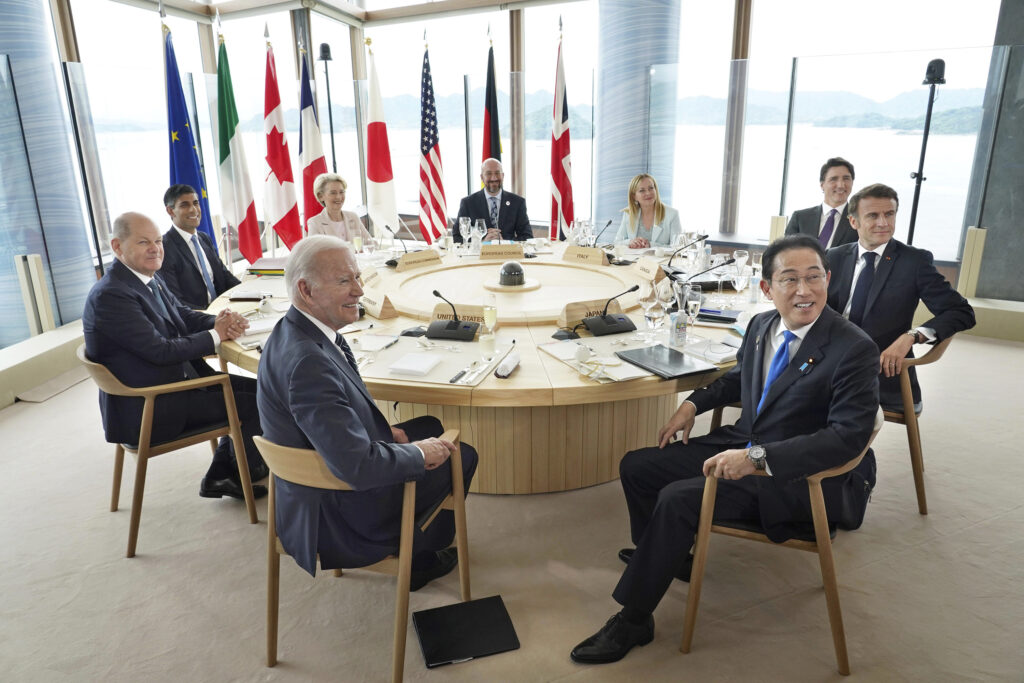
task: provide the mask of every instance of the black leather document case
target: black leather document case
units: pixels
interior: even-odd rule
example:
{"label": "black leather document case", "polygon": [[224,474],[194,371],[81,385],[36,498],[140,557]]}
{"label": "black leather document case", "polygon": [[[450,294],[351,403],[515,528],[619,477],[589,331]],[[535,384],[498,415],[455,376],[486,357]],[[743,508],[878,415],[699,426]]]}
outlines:
{"label": "black leather document case", "polygon": [[628,362],[651,372],[665,379],[672,379],[688,375],[704,373],[717,370],[716,366],[705,361],[688,356],[676,350],[661,344],[657,345],[616,352],[616,356]]}
{"label": "black leather document case", "polygon": [[427,667],[432,668],[446,664],[455,663],[520,648],[520,644],[508,613],[500,596],[491,597],[456,603],[436,608],[414,612],[412,618]]}

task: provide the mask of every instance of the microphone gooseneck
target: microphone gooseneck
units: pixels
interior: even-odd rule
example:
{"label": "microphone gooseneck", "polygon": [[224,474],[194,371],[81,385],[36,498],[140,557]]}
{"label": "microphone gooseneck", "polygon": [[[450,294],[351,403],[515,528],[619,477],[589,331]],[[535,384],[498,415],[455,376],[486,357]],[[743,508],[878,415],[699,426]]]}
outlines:
{"label": "microphone gooseneck", "polygon": [[610,225],[612,224],[613,220],[609,219],[603,228],[600,230],[595,238],[595,244],[599,243],[600,238]]}
{"label": "microphone gooseneck", "polygon": [[404,241],[397,237],[396,232],[385,223],[384,228],[392,234],[393,238],[399,240],[403,248],[404,253],[408,253],[407,247],[404,243]]}
{"label": "microphone gooseneck", "polygon": [[453,312],[453,319],[456,323],[460,322],[457,313],[456,309],[453,303],[441,295],[439,291],[435,289],[432,293],[434,296],[439,298],[448,303],[451,308]]}
{"label": "microphone gooseneck", "polygon": [[684,245],[673,252],[668,261],[667,266],[671,266],[672,261],[677,254],[691,246],[699,242],[708,238],[707,234],[700,236],[689,244]]}
{"label": "microphone gooseneck", "polygon": [[711,271],[731,264],[735,262],[735,258],[730,257],[730,258],[720,264],[711,267],[703,271],[694,274],[687,277],[683,282],[688,282],[693,278]]}
{"label": "microphone gooseneck", "polygon": [[612,300],[616,299],[628,293],[636,291],[639,289],[639,285],[637,284],[628,289],[621,293],[615,296],[610,298],[606,303],[601,315],[604,318],[607,314],[608,308]]}

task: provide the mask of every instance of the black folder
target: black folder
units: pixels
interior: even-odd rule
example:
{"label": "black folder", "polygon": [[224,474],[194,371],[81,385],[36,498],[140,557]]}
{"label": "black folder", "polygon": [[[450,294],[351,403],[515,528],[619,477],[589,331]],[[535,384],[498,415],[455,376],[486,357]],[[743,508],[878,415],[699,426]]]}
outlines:
{"label": "black folder", "polygon": [[412,619],[427,667],[432,668],[516,649],[521,647],[514,628],[500,595],[485,598],[455,603],[441,607],[413,612]]}
{"label": "black folder", "polygon": [[615,352],[616,356],[628,362],[651,372],[665,379],[672,379],[683,376],[709,372],[717,370],[717,366],[702,360],[691,357],[662,344]]}

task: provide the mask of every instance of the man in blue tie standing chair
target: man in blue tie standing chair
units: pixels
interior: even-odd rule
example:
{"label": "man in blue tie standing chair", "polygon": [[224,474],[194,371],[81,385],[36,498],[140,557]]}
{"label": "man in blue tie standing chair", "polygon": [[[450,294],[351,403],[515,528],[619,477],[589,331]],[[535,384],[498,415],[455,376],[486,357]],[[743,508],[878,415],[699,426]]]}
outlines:
{"label": "man in blue tie standing chair", "polygon": [[[446,497],[451,489],[450,457],[456,445],[440,437],[444,430],[437,419],[428,415],[391,426],[375,404],[360,375],[353,351],[338,330],[358,319],[358,302],[363,293],[358,266],[346,243],[334,236],[314,235],[301,240],[289,254],[284,277],[292,304],[265,344],[258,371],[258,404],[265,438],[277,445],[316,450],[334,475],[352,487],[351,492],[312,488],[275,478],[277,534],[286,552],[307,572],[315,574],[317,555],[324,570],[367,566],[398,552],[404,481],[416,480],[416,513],[417,517]],[[444,509],[426,530],[415,530],[410,590],[416,590],[455,568],[458,554],[450,545],[455,534],[453,512]],[[476,450],[464,443],[460,444],[465,486],[467,491],[477,464]]]}
{"label": "man in blue tie standing chair", "polygon": [[[121,383],[133,387],[152,386],[215,374],[203,357],[214,353],[221,341],[235,339],[249,326],[244,317],[227,309],[215,316],[195,311],[181,303],[167,288],[160,271],[164,253],[162,237],[153,221],[140,213],[125,213],[114,220],[111,247],[117,257],[101,280],[89,291],[82,317],[87,358],[108,368]],[[151,438],[153,443],[166,442],[201,426],[227,420],[224,399],[217,388],[204,388],[157,397]],[[230,376],[252,482],[267,477],[267,468],[251,437],[261,432],[256,404],[256,385],[250,377]],[[108,395],[100,391],[100,404],[106,438],[110,443],[138,443],[143,407],[143,398]],[[244,499],[231,439],[222,436],[208,470],[200,485],[200,497]],[[257,499],[268,492],[263,485],[252,486]]]}
{"label": "man in blue tie standing chair", "polygon": [[176,184],[167,189],[164,195],[165,208],[172,221],[172,226],[164,235],[164,259],[160,273],[167,287],[181,302],[194,309],[203,310],[217,297],[240,282],[225,266],[220,259],[209,236],[198,229],[202,217],[199,197],[190,185]]}
{"label": "man in blue tie standing chair", "polygon": [[[750,321],[734,368],[710,385],[693,392],[658,433],[658,446],[628,452],[620,464],[620,476],[630,518],[632,540],[637,547],[620,550],[619,557],[628,564],[611,597],[623,607],[599,631],[576,646],[570,656],[576,663],[611,663],[654,638],[653,612],[675,577],[688,582],[693,559],[691,554],[707,475],[719,477],[715,519],[754,522],[775,542],[785,541],[813,519],[805,477],[855,459],[869,442],[878,409],[878,360],[876,347],[865,333],[826,306],[829,266],[818,239],[802,234],[777,239],[764,253],[762,291],[774,303],[776,310],[759,314]],[[857,467],[822,484],[828,521],[848,530],[860,527],[875,477],[875,458],[869,450]],[[741,401],[742,413],[736,425],[723,426],[702,437],[689,438],[696,414]],[[770,476],[749,476],[760,469]],[[681,430],[682,441],[672,441]]]}
{"label": "man in blue tie standing chair", "polygon": [[[828,250],[833,276],[828,287],[828,305],[865,331],[875,342],[880,352],[880,403],[885,410],[904,412],[899,378],[904,358],[913,358],[914,343],[935,343],[976,325],[972,307],[935,268],[931,252],[904,244],[894,239],[898,198],[896,191],[884,184],[872,184],[858,191],[849,201],[850,220],[859,237],[858,241]],[[914,368],[909,370],[915,413],[921,410],[921,393]],[[913,319],[919,303],[923,302],[934,317],[913,328]]]}
{"label": "man in blue tie standing chair", "polygon": [[[525,198],[503,189],[504,174],[500,161],[490,158],[482,162],[480,175],[484,188],[462,199],[459,208],[458,217],[467,217],[473,220],[483,219],[488,230],[483,240],[492,241],[497,239],[524,241],[534,236],[527,216]],[[455,242],[461,242],[462,238],[456,220],[456,225],[453,231]]]}

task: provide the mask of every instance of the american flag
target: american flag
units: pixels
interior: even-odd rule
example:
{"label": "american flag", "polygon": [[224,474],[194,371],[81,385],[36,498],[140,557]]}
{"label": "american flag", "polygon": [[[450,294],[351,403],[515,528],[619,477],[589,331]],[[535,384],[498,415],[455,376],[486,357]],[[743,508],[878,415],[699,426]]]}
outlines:
{"label": "american flag", "polygon": [[569,119],[561,45],[560,40],[557,59],[551,146],[551,187],[552,193],[550,235],[551,239],[557,239],[566,233],[567,226],[571,225],[574,216],[573,205],[571,173]]}
{"label": "american flag", "polygon": [[433,243],[434,239],[447,232],[447,211],[443,185],[443,171],[438,137],[437,118],[428,51],[424,51],[421,87],[421,145],[420,168],[420,202],[419,227],[427,243]]}

